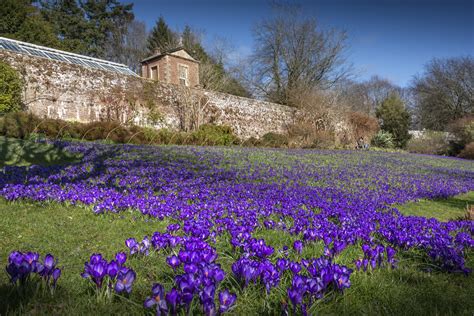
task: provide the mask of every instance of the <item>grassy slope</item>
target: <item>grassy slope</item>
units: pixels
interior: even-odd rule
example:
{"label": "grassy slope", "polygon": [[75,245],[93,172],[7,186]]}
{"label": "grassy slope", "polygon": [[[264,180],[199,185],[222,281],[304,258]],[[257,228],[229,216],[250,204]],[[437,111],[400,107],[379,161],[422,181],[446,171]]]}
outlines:
{"label": "grassy slope", "polygon": [[[49,252],[59,258],[63,272],[55,295],[36,289],[34,285],[20,292],[9,284],[6,272],[0,273],[0,314],[69,314],[120,315],[143,314],[142,302],[149,293],[152,283],[158,280],[169,289],[173,275],[172,271],[165,263],[167,254],[155,253],[148,257],[130,259],[128,263],[139,275],[130,298],[116,297],[113,302],[98,302],[89,283],[80,276],[84,263],[93,252],[101,252],[110,260],[114,253],[125,249],[124,240],[130,237],[140,239],[157,231],[163,231],[168,222],[151,220],[133,213],[125,213],[118,215],[94,215],[90,208],[54,203],[6,202],[0,198],[0,265],[5,266],[8,254],[13,250],[35,250],[43,255]],[[397,315],[440,315],[459,314],[472,315],[474,304],[472,297],[474,290],[474,277],[425,271],[431,267],[415,251],[399,257],[399,269],[383,269],[372,272],[354,272],[351,277],[352,285],[343,295],[335,295],[318,303],[311,312],[320,314]],[[281,300],[287,296],[284,290],[288,283],[288,279],[282,281],[282,286],[273,290],[267,298],[262,290],[252,291],[252,285],[243,292],[231,277],[230,266],[237,257],[230,248],[227,240],[218,240],[217,247],[221,263],[229,276],[221,286],[239,294],[234,313],[239,315],[276,314]],[[442,220],[463,215],[464,202],[473,203],[474,192],[447,200],[425,201],[398,207],[403,213],[437,217]],[[264,237],[269,244],[278,248],[292,243],[294,237],[273,231],[260,230],[255,233],[255,237]],[[353,268],[353,260],[360,256],[360,245],[347,248],[336,260]],[[323,249],[322,244],[315,244],[311,247],[305,247],[302,257],[320,257]],[[467,266],[474,267],[474,253],[469,253]],[[38,154],[35,161],[49,161]],[[442,214],[448,204],[450,215]],[[21,163],[26,159],[16,159]]]}
{"label": "grassy slope", "polygon": [[[140,238],[157,230],[162,231],[168,223],[154,221],[128,213],[120,215],[94,215],[88,208],[52,203],[42,204],[26,202],[7,202],[0,199],[0,263],[5,266],[8,253],[13,250],[34,250],[44,254],[51,252],[60,259],[60,266],[65,267],[56,294],[52,297],[47,293],[32,290],[31,294],[21,295],[9,284],[6,273],[0,273],[0,314],[4,315],[7,310],[12,313],[104,314],[143,314],[141,303],[148,294],[152,283],[157,280],[171,280],[173,271],[165,264],[166,253],[154,254],[149,257],[131,259],[129,263],[137,272],[138,277],[130,299],[117,297],[113,303],[98,303],[87,282],[80,277],[84,263],[93,252],[101,252],[110,258],[116,251],[125,250],[124,240],[129,237]],[[424,272],[429,267],[415,252],[400,258],[399,268],[394,270],[384,269],[369,273],[355,272],[352,277],[353,286],[342,295],[338,295],[328,302],[322,302],[316,306],[318,314],[381,314],[400,315],[471,314],[474,309],[472,297],[474,290],[474,278],[437,272]],[[268,311],[277,311],[276,302],[286,294],[273,290],[268,300],[264,295],[255,295],[249,288],[239,295],[238,304],[234,312],[238,314],[262,314],[265,305]],[[291,245],[288,237],[276,232],[260,230],[256,235],[266,238],[267,242],[274,246]],[[230,273],[230,264],[236,259],[226,241],[220,241],[217,248],[225,270]],[[352,261],[360,255],[360,247],[350,247],[337,258],[340,263],[352,265]],[[304,249],[303,257],[321,256],[322,246],[317,244]],[[228,280],[226,285],[238,292],[238,287]],[[471,253],[468,266],[474,266],[474,258]]]}
{"label": "grassy slope", "polygon": [[445,221],[462,218],[466,215],[468,205],[474,205],[474,191],[446,199],[428,200],[421,200],[416,202],[412,202],[397,206],[397,208],[402,214],[437,218],[438,220]]}
{"label": "grassy slope", "polygon": [[54,146],[42,143],[36,143],[31,141],[8,138],[0,136],[0,167],[7,165],[27,166],[33,164],[47,165],[72,162],[80,158],[79,157],[56,148]]}

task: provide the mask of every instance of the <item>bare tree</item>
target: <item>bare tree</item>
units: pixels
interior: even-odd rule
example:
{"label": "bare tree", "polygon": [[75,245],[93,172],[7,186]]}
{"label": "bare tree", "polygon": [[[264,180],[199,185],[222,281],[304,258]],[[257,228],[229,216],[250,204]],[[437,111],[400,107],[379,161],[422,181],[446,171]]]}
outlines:
{"label": "bare tree", "polygon": [[381,103],[384,100],[393,93],[397,93],[398,95],[402,95],[402,89],[388,80],[377,76],[373,76],[368,81],[360,82],[347,82],[340,86],[341,92],[341,97],[340,104],[344,104],[349,109],[353,111],[364,113],[371,116],[375,116],[375,110]]}
{"label": "bare tree", "polygon": [[209,105],[209,100],[207,96],[205,96],[204,92],[200,90],[193,90],[187,87],[183,86],[179,86],[177,90],[176,98],[174,105],[178,115],[180,127],[180,129],[186,132],[191,131],[197,130],[204,123],[205,119],[205,114],[207,109]]}
{"label": "bare tree", "polygon": [[121,29],[123,34],[119,35],[119,40],[106,42],[106,50],[107,58],[113,61],[125,64],[131,68],[134,72],[139,73],[140,69],[140,61],[146,57],[147,49],[146,45],[148,36],[145,23],[137,20],[133,20],[124,28]]}
{"label": "bare tree", "polygon": [[474,114],[474,58],[470,56],[465,57],[442,59],[432,59],[426,66],[423,74],[416,77],[413,82],[413,89],[414,93],[421,125],[424,128],[436,130],[444,130],[450,122],[469,114]]}
{"label": "bare tree", "polygon": [[271,101],[298,107],[297,101],[293,97],[316,90],[328,89],[347,76],[350,69],[344,57],[346,50],[346,33],[333,29],[324,30],[320,27],[315,19],[304,17],[299,9],[287,6],[278,8],[276,15],[269,19],[263,21],[256,26],[254,31],[255,43],[254,53],[251,57],[251,70],[250,77],[255,94],[262,96]]}

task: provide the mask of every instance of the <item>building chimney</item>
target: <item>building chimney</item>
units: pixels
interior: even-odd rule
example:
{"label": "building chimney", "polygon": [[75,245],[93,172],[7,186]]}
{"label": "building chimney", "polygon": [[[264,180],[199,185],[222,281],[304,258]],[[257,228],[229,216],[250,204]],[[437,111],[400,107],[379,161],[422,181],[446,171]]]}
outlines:
{"label": "building chimney", "polygon": [[160,55],[161,53],[161,52],[160,48],[156,48],[154,51],[154,55]]}

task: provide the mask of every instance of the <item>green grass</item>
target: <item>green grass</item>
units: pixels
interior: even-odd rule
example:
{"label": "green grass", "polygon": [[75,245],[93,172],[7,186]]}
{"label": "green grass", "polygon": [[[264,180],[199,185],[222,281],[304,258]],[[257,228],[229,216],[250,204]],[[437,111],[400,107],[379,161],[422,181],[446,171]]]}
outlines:
{"label": "green grass", "polygon": [[[138,212],[124,212],[120,214],[95,215],[89,207],[52,203],[37,203],[26,201],[7,202],[0,197],[0,270],[6,265],[8,255],[12,250],[35,251],[41,254],[52,253],[58,260],[63,272],[54,295],[40,288],[33,282],[27,287],[21,289],[10,284],[6,272],[0,272],[0,315],[38,314],[47,315],[142,315],[147,313],[142,306],[143,300],[148,296],[153,283],[159,280],[168,290],[172,286],[174,273],[165,261],[169,253],[153,253],[148,257],[130,257],[126,264],[136,270],[137,278],[130,297],[115,297],[109,301],[98,300],[90,283],[80,276],[84,263],[92,253],[100,252],[110,260],[116,252],[126,250],[124,240],[132,236],[140,240],[156,231],[164,231],[169,222],[142,217]],[[413,250],[398,255],[399,264],[397,269],[384,268],[371,272],[354,272],[351,277],[352,286],[342,294],[334,293],[314,304],[310,310],[310,314],[333,315],[474,315],[474,277],[440,272],[433,269],[425,257]],[[219,236],[215,246],[219,255],[219,261],[228,275],[220,286],[238,294],[237,303],[231,314],[240,315],[278,315],[282,300],[287,300],[286,288],[290,281],[288,276],[283,278],[280,286],[266,295],[259,285],[252,285],[243,291],[232,276],[231,265],[239,256],[229,245],[229,236]],[[60,163],[74,161],[78,158],[47,145],[4,138],[0,138],[0,164],[13,164],[20,165]],[[466,204],[474,204],[474,191],[466,194],[442,200],[424,200],[405,204],[397,207],[403,214],[434,217],[444,221],[465,215]],[[278,249],[285,245],[289,246],[301,236],[292,236],[272,230],[259,229],[253,233],[255,238],[264,238],[268,244]],[[354,268],[353,261],[361,256],[360,244],[346,248],[337,258],[335,262]],[[321,257],[324,248],[321,241],[305,246],[302,257]],[[467,266],[474,267],[474,254],[471,250],[467,255]],[[264,161],[269,158],[263,153],[256,153],[254,159]],[[331,157],[318,160],[322,166],[330,162]]]}
{"label": "green grass", "polygon": [[59,164],[73,162],[79,160],[80,156],[69,153],[59,149],[51,145],[43,143],[39,143],[27,140],[22,140],[0,136],[0,167],[7,165],[28,166],[33,164],[44,165]]}
{"label": "green grass", "polygon": [[[42,254],[52,253],[59,259],[63,272],[54,296],[33,286],[20,291],[8,283],[7,273],[0,273],[0,314],[133,315],[140,315],[146,313],[141,304],[155,281],[159,280],[169,289],[172,283],[173,272],[165,263],[167,254],[160,252],[147,257],[130,258],[128,263],[137,273],[138,277],[130,297],[116,297],[109,302],[98,301],[88,282],[80,277],[84,263],[93,252],[101,252],[110,259],[117,251],[125,250],[124,240],[130,237],[141,238],[155,231],[163,231],[170,222],[152,220],[132,212],[126,212],[119,215],[95,215],[90,208],[54,203],[10,202],[0,199],[0,264],[5,267],[8,254],[13,250],[34,250]],[[400,263],[397,269],[383,269],[372,272],[355,272],[352,276],[352,286],[342,294],[332,295],[313,306],[312,313],[336,315],[472,315],[474,304],[472,297],[474,290],[474,277],[436,272],[424,271],[431,266],[415,252],[399,257]],[[239,256],[229,247],[228,236],[219,238],[216,245],[222,265],[228,276],[221,286],[229,287],[240,295],[233,313],[237,315],[277,314],[281,300],[286,298],[285,288],[290,279],[285,278],[281,287],[273,289],[268,298],[260,288],[253,292],[249,287],[243,292],[231,276],[230,264]],[[264,237],[270,245],[277,247],[292,244],[282,234],[261,229],[255,233],[255,237]],[[353,267],[352,261],[360,256],[360,245],[347,248],[336,260]],[[304,248],[303,257],[320,256],[324,248],[319,242]],[[474,266],[474,258],[472,252],[468,256],[468,266]]]}
{"label": "green grass", "polygon": [[463,218],[466,214],[468,205],[474,205],[474,190],[467,193],[445,199],[428,200],[424,199],[419,201],[411,202],[401,205],[397,205],[396,207],[403,215],[411,215],[427,217],[433,217],[441,221],[445,221]]}

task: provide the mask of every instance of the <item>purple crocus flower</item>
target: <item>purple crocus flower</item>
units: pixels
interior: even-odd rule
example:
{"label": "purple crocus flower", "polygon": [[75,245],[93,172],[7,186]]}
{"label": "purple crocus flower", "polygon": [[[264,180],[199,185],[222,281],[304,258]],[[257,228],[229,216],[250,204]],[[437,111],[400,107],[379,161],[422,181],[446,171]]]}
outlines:
{"label": "purple crocus flower", "polygon": [[52,275],[53,279],[53,288],[54,286],[55,288],[57,281],[61,275],[61,270],[59,268],[55,268],[53,271]]}
{"label": "purple crocus flower", "polygon": [[237,296],[234,294],[229,292],[228,289],[224,289],[226,290],[220,292],[218,296],[219,296],[219,302],[220,306],[219,307],[219,311],[220,313],[224,313],[228,311],[234,304],[236,300]]}
{"label": "purple crocus flower", "polygon": [[144,302],[144,307],[147,308],[151,308],[156,305],[156,315],[160,316],[163,315],[167,315],[168,313],[168,307],[167,307],[165,295],[163,286],[159,283],[155,283],[152,288],[152,292],[151,296],[146,298]]}
{"label": "purple crocus flower", "polygon": [[118,264],[119,265],[121,266],[126,262],[127,258],[126,253],[124,252],[118,252],[115,257]]}
{"label": "purple crocus flower", "polygon": [[179,267],[181,263],[178,257],[174,255],[173,255],[169,257],[168,256],[166,260],[167,262],[173,269],[174,270],[178,267]]}
{"label": "purple crocus flower", "polygon": [[296,274],[300,272],[301,270],[301,265],[299,263],[295,262],[290,262],[289,265],[289,269],[294,273],[292,274]]}
{"label": "purple crocus flower", "polygon": [[112,260],[107,266],[107,273],[111,279],[115,279],[118,273],[120,268],[118,262],[114,260]]}
{"label": "purple crocus flower", "polygon": [[172,315],[173,313],[174,315],[177,311],[177,308],[181,297],[178,291],[174,288],[173,288],[165,295],[166,301],[170,307]]}
{"label": "purple crocus flower", "polygon": [[125,241],[126,246],[129,248],[130,252],[131,256],[139,251],[139,245],[135,238],[130,238]]}
{"label": "purple crocus flower", "polygon": [[298,240],[297,240],[293,243],[293,247],[295,251],[299,254],[301,254],[303,249],[303,245],[302,241]]}
{"label": "purple crocus flower", "polygon": [[128,293],[130,293],[132,288],[133,282],[134,282],[136,277],[136,273],[131,269],[130,268],[126,274],[121,273],[119,274],[115,285],[115,290],[118,294],[124,291]]}

